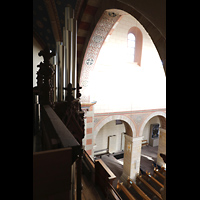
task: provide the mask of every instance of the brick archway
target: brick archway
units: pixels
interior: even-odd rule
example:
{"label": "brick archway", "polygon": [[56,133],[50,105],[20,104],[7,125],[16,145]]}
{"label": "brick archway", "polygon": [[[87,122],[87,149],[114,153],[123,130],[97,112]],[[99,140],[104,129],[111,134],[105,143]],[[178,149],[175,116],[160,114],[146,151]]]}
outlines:
{"label": "brick archway", "polygon": [[126,124],[127,124],[131,131],[132,131],[132,135],[130,136],[135,137],[136,137],[136,129],[134,124],[131,120],[131,119],[123,115],[115,115],[107,117],[104,119],[95,127],[94,132],[94,140],[95,140],[98,133],[103,126],[109,122],[115,120],[119,119],[120,120],[124,121],[126,123],[125,125],[126,131],[127,129]]}
{"label": "brick archway", "polygon": [[[132,1],[131,5],[126,3],[124,2],[120,2],[116,0],[109,0],[111,1],[106,1],[106,3],[99,5],[98,6],[98,11],[94,16],[91,21],[90,24],[94,24],[93,25],[88,32],[89,37],[86,38],[82,37],[83,39],[79,39],[80,44],[82,44],[84,38],[84,49],[79,50],[79,56],[78,63],[79,67],[78,72],[78,80],[82,79],[81,78],[81,75],[83,68],[82,64],[84,63],[84,59],[85,59],[84,55],[87,50],[87,49],[89,42],[93,35],[92,35],[96,28],[96,26],[104,13],[104,11],[109,10],[117,10],[121,12],[125,12],[131,15],[137,19],[142,25],[146,30],[150,36],[158,52],[163,63],[163,67],[165,72],[166,72],[166,39],[165,32],[160,30],[160,27],[157,27],[148,17],[143,14],[133,5],[135,3],[133,2]],[[92,59],[90,60],[89,58],[88,62],[93,61]],[[83,29],[79,28],[79,32]],[[143,7],[142,4],[141,7]]]}
{"label": "brick archway", "polygon": [[153,113],[147,116],[143,122],[140,128],[139,135],[140,138],[143,134],[143,131],[145,126],[150,119],[156,116],[158,116],[160,120],[161,126],[161,127],[166,129],[166,113],[162,112],[153,112]]}
{"label": "brick archway", "polygon": [[91,74],[94,69],[99,53],[104,42],[107,36],[112,29],[116,22],[120,20],[121,15],[110,16],[108,11],[105,10],[102,15],[95,27],[88,43],[83,60],[82,65],[80,76],[80,84],[82,88],[82,94],[84,94],[81,98],[81,102],[90,102],[90,97],[88,89],[90,77]]}

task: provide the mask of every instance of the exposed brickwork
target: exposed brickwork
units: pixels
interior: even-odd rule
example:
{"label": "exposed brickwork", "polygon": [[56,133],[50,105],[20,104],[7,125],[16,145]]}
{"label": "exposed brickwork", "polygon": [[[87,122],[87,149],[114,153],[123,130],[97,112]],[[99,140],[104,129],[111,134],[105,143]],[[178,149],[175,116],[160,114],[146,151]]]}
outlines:
{"label": "exposed brickwork", "polygon": [[87,134],[91,134],[92,132],[92,128],[87,128]]}
{"label": "exposed brickwork", "polygon": [[92,143],[92,139],[87,139],[86,144],[87,145],[91,145]]}
{"label": "exposed brickwork", "polygon": [[93,121],[93,117],[87,117],[87,123],[91,123]]}

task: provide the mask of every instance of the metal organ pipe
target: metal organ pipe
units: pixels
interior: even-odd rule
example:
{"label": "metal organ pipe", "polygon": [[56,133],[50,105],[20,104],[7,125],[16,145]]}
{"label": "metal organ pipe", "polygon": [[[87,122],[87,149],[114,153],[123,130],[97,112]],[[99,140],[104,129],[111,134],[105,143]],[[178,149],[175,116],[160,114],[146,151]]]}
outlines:
{"label": "metal organ pipe", "polygon": [[[77,21],[74,17],[74,11],[71,6],[65,7],[65,27],[63,27],[63,45],[61,42],[57,42],[56,46],[57,56],[56,62],[58,75],[55,75],[58,77],[57,86],[57,100],[59,101],[66,100],[62,98],[65,97],[66,95],[66,90],[63,90],[63,86],[65,89],[70,82],[75,89],[77,86],[77,78],[76,80],[77,74]],[[74,98],[76,98],[76,92],[74,92]]]}
{"label": "metal organ pipe", "polygon": [[63,46],[61,43],[62,42],[57,42],[56,45],[56,59],[57,57],[56,62],[56,67],[57,71],[56,69],[57,87],[57,101],[62,101],[63,99],[63,80],[64,72],[63,74],[64,66],[64,65]]}

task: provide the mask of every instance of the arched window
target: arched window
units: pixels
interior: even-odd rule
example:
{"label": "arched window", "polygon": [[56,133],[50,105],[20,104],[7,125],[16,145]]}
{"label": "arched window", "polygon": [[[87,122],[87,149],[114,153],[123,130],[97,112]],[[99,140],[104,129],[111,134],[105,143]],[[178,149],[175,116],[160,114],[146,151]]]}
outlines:
{"label": "arched window", "polygon": [[143,38],[142,33],[139,28],[135,27],[133,27],[129,29],[128,34],[128,39],[127,43],[128,51],[128,58],[129,62],[136,62],[140,67],[141,65],[141,60],[142,50],[142,46]]}
{"label": "arched window", "polygon": [[128,59],[130,62],[134,62],[135,54],[135,35],[133,33],[129,33],[128,36]]}

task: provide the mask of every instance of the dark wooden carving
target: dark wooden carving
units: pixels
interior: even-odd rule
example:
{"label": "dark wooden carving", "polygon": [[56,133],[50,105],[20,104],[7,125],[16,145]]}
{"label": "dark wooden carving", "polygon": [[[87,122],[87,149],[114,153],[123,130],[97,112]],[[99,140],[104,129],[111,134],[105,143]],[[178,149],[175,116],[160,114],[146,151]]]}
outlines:
{"label": "dark wooden carving", "polygon": [[[84,113],[81,108],[81,103],[80,105],[79,97],[81,96],[80,91],[81,87],[77,83],[77,88],[73,88],[71,83],[69,83],[66,89],[67,90],[67,94],[65,98],[66,100],[67,101],[57,102],[55,103],[54,108],[55,111],[60,118],[77,140],[78,141],[81,146],[82,144],[82,140],[84,137]],[[76,89],[77,89],[77,97],[76,100],[73,96],[73,91]]]}
{"label": "dark wooden carving", "polygon": [[166,163],[166,155],[162,153],[160,153],[160,155],[165,163]]}
{"label": "dark wooden carving", "polygon": [[55,56],[55,53],[50,51],[48,47],[44,48],[46,49],[40,51],[38,54],[39,56],[43,56],[44,62],[40,62],[40,64],[36,66],[40,68],[39,69],[37,72],[37,85],[34,89],[34,92],[40,95],[40,100],[39,98],[40,104],[44,105],[47,104],[52,106],[53,104],[53,89],[52,78],[55,72],[54,71],[51,63],[50,62],[50,58],[53,56]]}

